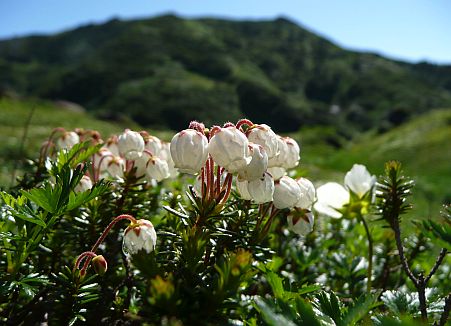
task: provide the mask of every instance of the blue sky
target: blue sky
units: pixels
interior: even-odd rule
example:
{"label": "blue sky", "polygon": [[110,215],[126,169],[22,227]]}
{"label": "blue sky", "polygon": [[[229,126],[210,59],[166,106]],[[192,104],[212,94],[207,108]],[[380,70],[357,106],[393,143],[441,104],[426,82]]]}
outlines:
{"label": "blue sky", "polygon": [[451,63],[451,1],[446,0],[306,0],[161,0],[5,0],[0,0],[0,39],[36,33],[53,33],[88,23],[101,23],[113,17],[131,19],[137,17],[153,16],[170,12],[187,17],[199,17],[210,16],[235,19],[270,19],[280,16],[285,16],[310,29],[349,49],[373,51],[394,58],[416,62],[422,60],[438,63]]}

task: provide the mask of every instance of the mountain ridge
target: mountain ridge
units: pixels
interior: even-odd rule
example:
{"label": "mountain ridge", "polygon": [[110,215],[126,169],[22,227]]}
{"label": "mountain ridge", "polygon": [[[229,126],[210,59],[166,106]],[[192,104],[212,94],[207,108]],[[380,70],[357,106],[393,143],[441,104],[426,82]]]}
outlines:
{"label": "mountain ridge", "polygon": [[300,26],[286,17],[268,21],[232,21],[212,18],[184,19],[171,14],[147,19],[122,21],[117,19],[101,24],[91,24],[50,36],[33,36],[0,41],[0,88],[14,90],[20,93],[50,99],[62,99],[79,103],[102,118],[117,119],[125,115],[145,126],[181,129],[192,119],[201,120],[208,124],[237,119],[243,116],[270,124],[280,131],[294,131],[305,125],[334,125],[338,131],[348,136],[354,132],[374,128],[386,130],[414,116],[435,108],[451,106],[451,66],[442,66],[426,63],[413,64],[384,58],[378,54],[348,51]]}

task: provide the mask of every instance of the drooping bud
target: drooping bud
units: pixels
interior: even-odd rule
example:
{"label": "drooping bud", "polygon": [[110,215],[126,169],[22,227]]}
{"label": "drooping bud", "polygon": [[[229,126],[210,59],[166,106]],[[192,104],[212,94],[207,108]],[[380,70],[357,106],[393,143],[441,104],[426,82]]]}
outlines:
{"label": "drooping bud", "polygon": [[108,157],[104,159],[108,162],[106,166],[105,172],[110,176],[115,179],[123,177],[125,169],[125,162],[123,158],[116,156],[112,156],[114,157]]}
{"label": "drooping bud", "polygon": [[287,146],[287,150],[282,162],[280,162],[282,167],[286,169],[290,169],[295,167],[299,164],[300,156],[300,148],[297,142],[293,139],[289,137],[282,137],[283,141],[285,142]]}
{"label": "drooping bud", "polygon": [[299,235],[304,236],[311,232],[313,230],[314,220],[314,216],[311,212],[303,210],[298,211],[296,210],[287,217],[288,224],[288,228],[293,232]]}
{"label": "drooping bud", "polygon": [[120,155],[118,145],[118,137],[114,135],[115,136],[112,136],[106,141],[105,148],[109,150],[113,155],[118,156]]}
{"label": "drooping bud", "polygon": [[80,180],[80,181],[76,186],[74,189],[74,192],[79,193],[79,192],[83,192],[91,189],[93,186],[90,176],[84,175]]}
{"label": "drooping bud", "polygon": [[123,250],[126,255],[133,255],[143,250],[147,253],[151,252],[155,249],[157,237],[153,224],[149,221],[144,219],[138,219],[135,223],[131,223],[124,232],[123,241]]}
{"label": "drooping bud", "polygon": [[76,144],[80,142],[80,139],[78,134],[72,131],[65,131],[57,140],[57,144],[58,148],[63,149],[69,149],[73,147]]}
{"label": "drooping bud", "polygon": [[268,125],[264,124],[255,125],[247,132],[247,136],[250,142],[261,145],[265,150],[269,159],[275,157],[278,153],[278,143],[277,136]]}
{"label": "drooping bud", "polygon": [[172,139],[170,147],[171,156],[175,166],[179,171],[179,172],[191,174],[197,174],[205,163],[208,156],[207,146],[208,142],[207,138],[201,133],[192,129],[185,129],[175,135]]}
{"label": "drooping bud", "polygon": [[140,133],[126,129],[118,138],[118,142],[117,144],[120,154],[124,156],[125,158],[130,160],[134,160],[140,157],[143,153],[145,144],[143,139]]}
{"label": "drooping bud", "polygon": [[278,180],[286,174],[286,170],[284,168],[280,167],[272,167],[267,169],[267,172],[270,173],[274,180]]}
{"label": "drooping bud", "polygon": [[253,143],[249,143],[249,152],[251,156],[251,160],[247,166],[243,169],[238,172],[239,177],[246,180],[250,181],[255,180],[262,177],[267,169],[268,163],[268,158],[266,152],[262,146]]}
{"label": "drooping bud", "polygon": [[92,265],[97,275],[103,276],[106,273],[107,269],[107,262],[105,258],[101,255],[98,255],[92,259]]}
{"label": "drooping bud", "polygon": [[283,176],[279,181],[275,183],[274,195],[273,196],[273,203],[276,208],[281,209],[294,207],[300,199],[301,195],[301,189],[298,183],[293,179],[287,176]]}
{"label": "drooping bud", "polygon": [[150,135],[148,135],[145,139],[145,149],[149,151],[153,154],[151,155],[158,156],[159,158],[162,148],[162,141],[157,137]]}
{"label": "drooping bud", "polygon": [[277,155],[276,155],[270,159],[269,158],[268,165],[270,167],[283,167],[285,159],[286,159],[288,151],[288,146],[286,142],[282,136],[276,135],[278,150]]}
{"label": "drooping bud", "polygon": [[312,206],[315,201],[315,192],[316,194],[315,188],[311,181],[305,178],[300,177],[302,178],[297,179],[297,183],[298,183],[301,189],[301,198],[295,206],[299,208],[311,210]]}
{"label": "drooping bud", "polygon": [[148,160],[147,165],[147,172],[148,176],[152,179],[154,179],[159,182],[169,177],[169,170],[168,165],[166,161],[157,157],[153,156]]}
{"label": "drooping bud", "polygon": [[236,187],[241,199],[246,200],[251,200],[252,198],[248,190],[248,183],[250,183],[246,180],[240,180],[238,177],[236,180]]}
{"label": "drooping bud", "polygon": [[264,172],[264,175],[258,179],[254,180],[248,182],[247,189],[253,201],[258,204],[269,202],[273,200],[274,189],[275,189],[274,181],[270,174]]}
{"label": "drooping bud", "polygon": [[344,181],[346,187],[354,193],[361,199],[366,193],[372,189],[376,181],[376,177],[371,175],[365,166],[360,164],[354,164],[351,170],[346,173]]}
{"label": "drooping bud", "polygon": [[178,172],[176,168],[175,169],[175,164],[172,158],[170,150],[170,143],[169,143],[162,141],[162,147],[160,152],[159,157],[166,161],[168,165],[169,175],[170,178],[175,178],[178,174]]}
{"label": "drooping bud", "polygon": [[225,168],[228,172],[233,173],[237,172],[240,170],[244,169],[251,160],[249,155],[248,140],[244,134],[235,127],[231,126],[224,128],[220,128],[220,130],[213,135],[208,145],[208,151],[217,164]]}

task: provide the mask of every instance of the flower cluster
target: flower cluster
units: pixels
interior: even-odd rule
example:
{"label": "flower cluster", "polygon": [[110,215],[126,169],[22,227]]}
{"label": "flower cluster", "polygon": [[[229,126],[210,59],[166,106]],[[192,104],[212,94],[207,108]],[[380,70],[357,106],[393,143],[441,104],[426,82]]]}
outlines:
{"label": "flower cluster", "polygon": [[119,179],[123,179],[126,173],[134,173],[137,178],[143,178],[150,183],[153,180],[159,181],[171,177],[175,177],[178,173],[174,166],[170,152],[170,144],[161,140],[145,131],[138,132],[127,129],[120,135],[114,135],[104,141],[96,131],[86,131],[79,129],[72,131],[66,131],[58,127],[52,134],[47,142],[42,146],[41,155],[47,155],[51,147],[55,147],[60,150],[67,150],[79,143],[85,141],[91,141],[94,145],[101,144],[101,148],[92,158],[92,168],[75,189],[75,191],[84,191],[90,189],[93,183],[102,178]]}
{"label": "flower cluster", "polygon": [[[222,127],[217,126],[207,129],[202,123],[192,122],[188,129],[182,130],[174,136],[171,142],[171,153],[175,166],[180,172],[198,175],[196,188],[201,198],[207,201],[216,200],[217,203],[224,203],[229,196],[234,176],[237,191],[242,199],[251,201],[257,204],[272,203],[276,209],[298,208],[310,213],[315,197],[315,189],[312,183],[304,178],[295,180],[287,175],[287,170],[295,167],[299,164],[300,156],[300,148],[297,142],[289,137],[282,137],[274,133],[270,126],[263,124],[254,124],[248,120],[240,120],[237,124],[227,123]],[[302,220],[313,226],[313,215]],[[299,230],[294,226],[293,230]]]}

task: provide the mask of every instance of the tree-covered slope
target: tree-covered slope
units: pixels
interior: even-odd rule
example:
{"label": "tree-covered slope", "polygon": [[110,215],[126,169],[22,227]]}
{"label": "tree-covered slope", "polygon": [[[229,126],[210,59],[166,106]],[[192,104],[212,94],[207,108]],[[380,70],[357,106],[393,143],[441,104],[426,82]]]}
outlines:
{"label": "tree-covered slope", "polygon": [[279,131],[295,131],[301,126],[316,124],[336,125],[345,134],[374,127],[386,130],[413,116],[437,107],[449,107],[451,103],[450,67],[425,64],[415,65],[389,60],[377,55],[347,51],[285,19],[270,21],[232,21],[213,19],[184,19],[169,15],[150,19],[130,21],[113,20],[103,25],[89,25],[51,36],[36,36],[0,41],[0,88],[49,99],[63,99],[78,103],[106,118],[119,118],[125,114],[143,125],[180,129],[193,119],[201,120],[207,124],[245,116],[258,121],[266,121]]}

